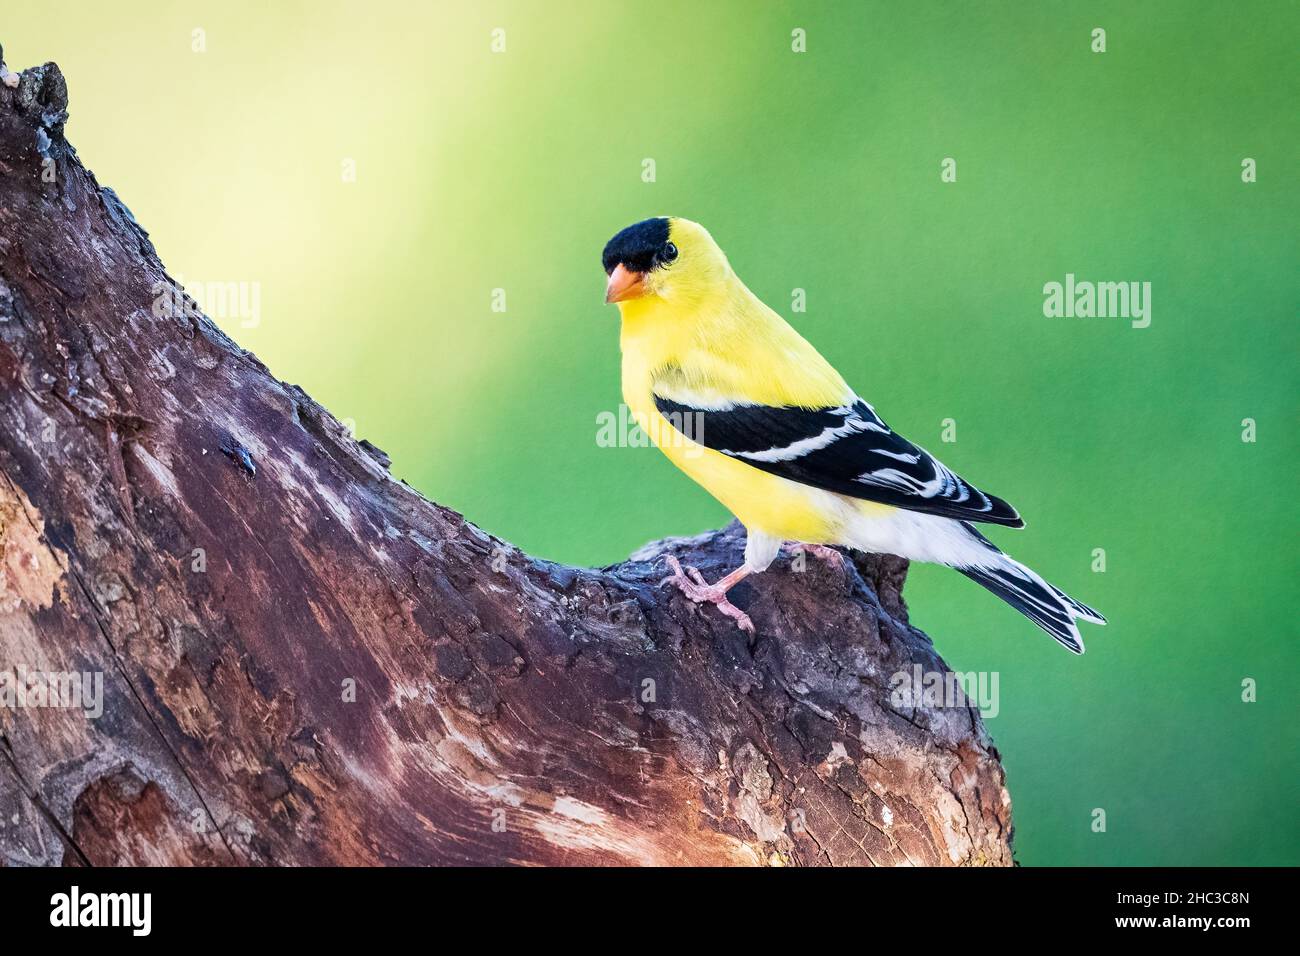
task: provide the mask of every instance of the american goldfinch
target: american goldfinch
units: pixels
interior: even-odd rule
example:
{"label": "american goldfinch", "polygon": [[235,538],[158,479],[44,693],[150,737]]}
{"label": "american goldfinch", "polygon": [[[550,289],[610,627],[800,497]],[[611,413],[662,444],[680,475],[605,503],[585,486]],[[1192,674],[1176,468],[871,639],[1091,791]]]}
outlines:
{"label": "american goldfinch", "polygon": [[975,528],[973,521],[1022,528],[1024,523],[1012,505],[973,486],[922,449],[896,434],[805,339],[745,286],[705,227],[683,218],[652,218],[622,229],[605,246],[601,260],[608,278],[605,300],[621,309],[622,393],[634,419],[669,459],[738,517],[747,533],[743,565],[713,584],[670,557],[671,582],[693,601],[710,603],[752,634],[752,621],[726,597],[736,583],[769,567],[785,543],[835,562],[841,558],[832,545],[952,566],[1003,599],[1076,654],[1084,651],[1075,618],[1104,625],[1104,618],[1005,554]]}

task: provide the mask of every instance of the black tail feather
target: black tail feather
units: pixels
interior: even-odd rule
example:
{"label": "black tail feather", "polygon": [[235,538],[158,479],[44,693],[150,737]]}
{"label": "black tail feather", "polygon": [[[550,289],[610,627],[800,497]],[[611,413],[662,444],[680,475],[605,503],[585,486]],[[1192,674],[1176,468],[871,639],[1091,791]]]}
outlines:
{"label": "black tail feather", "polygon": [[1059,589],[1047,583],[1030,571],[999,552],[1006,564],[1000,567],[959,567],[958,570],[990,591],[1024,614],[1066,648],[1077,654],[1084,653],[1083,643],[1074,618],[1081,618],[1104,625],[1105,619],[1093,609],[1071,598]]}

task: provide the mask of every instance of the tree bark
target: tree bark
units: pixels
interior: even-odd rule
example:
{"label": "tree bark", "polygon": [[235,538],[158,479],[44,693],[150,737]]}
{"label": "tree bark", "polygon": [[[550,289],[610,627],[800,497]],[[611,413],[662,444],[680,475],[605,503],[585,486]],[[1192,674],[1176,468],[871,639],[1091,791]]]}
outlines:
{"label": "tree bark", "polygon": [[948,671],[926,637],[907,623],[901,558],[856,556],[841,570],[811,560],[800,574],[784,559],[735,593],[758,627],[753,640],[711,608],[698,608],[659,582],[669,552],[713,579],[740,562],[740,528],[658,542],[605,570],[565,567],[525,555],[389,476],[387,456],[346,429],[298,387],[281,383],[192,306],[165,308],[182,295],[128,209],[85,168],[62,135],[68,94],[58,67],[48,63],[0,85],[0,665],[11,695],[35,674],[103,674],[103,715],[14,699],[0,709],[0,864],[1011,864],[1010,804],[997,754],[974,707],[900,706],[891,700],[891,674]]}

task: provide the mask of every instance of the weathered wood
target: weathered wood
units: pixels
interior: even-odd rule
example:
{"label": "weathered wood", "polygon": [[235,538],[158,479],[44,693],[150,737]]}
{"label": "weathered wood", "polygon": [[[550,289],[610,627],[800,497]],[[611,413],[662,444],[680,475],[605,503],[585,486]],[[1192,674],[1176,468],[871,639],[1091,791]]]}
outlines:
{"label": "weathered wood", "polygon": [[785,560],[737,592],[758,626],[753,643],[730,622],[658,585],[667,551],[714,577],[737,563],[743,542],[737,529],[657,543],[604,571],[562,567],[528,557],[390,477],[384,454],[351,435],[298,387],[282,384],[196,310],[164,307],[174,288],[145,233],[112,191],[100,188],[62,136],[67,92],[56,66],[47,65],[0,89],[0,670],[103,672],[103,716],[52,707],[0,708],[0,862],[7,864],[612,864],[1010,864],[1010,806],[998,757],[974,708],[891,707],[889,677],[918,663],[929,672],[946,670],[925,636],[909,625],[901,594],[906,562],[861,556],[841,571],[812,562],[799,574]]}

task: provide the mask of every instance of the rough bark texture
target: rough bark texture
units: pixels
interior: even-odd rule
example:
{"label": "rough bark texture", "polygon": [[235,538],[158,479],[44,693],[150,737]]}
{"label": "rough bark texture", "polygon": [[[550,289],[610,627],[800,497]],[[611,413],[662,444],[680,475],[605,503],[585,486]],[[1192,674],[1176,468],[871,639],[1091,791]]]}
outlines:
{"label": "rough bark texture", "polygon": [[147,236],[112,191],[99,186],[61,135],[67,92],[57,68],[47,64],[0,88],[0,672],[103,672],[103,716],[55,707],[0,707],[0,864],[1010,864],[1010,805],[997,755],[975,709],[891,706],[890,675],[905,669],[947,670],[925,636],[907,624],[901,559],[860,557],[840,571],[813,561],[799,574],[784,560],[736,593],[758,627],[753,641],[711,608],[699,609],[659,583],[666,551],[716,577],[740,560],[739,529],[656,543],[604,571],[563,567],[524,555],[389,476],[386,456],[348,432],[299,388],[278,381],[195,310],[155,310],[160,290],[174,288]]}

